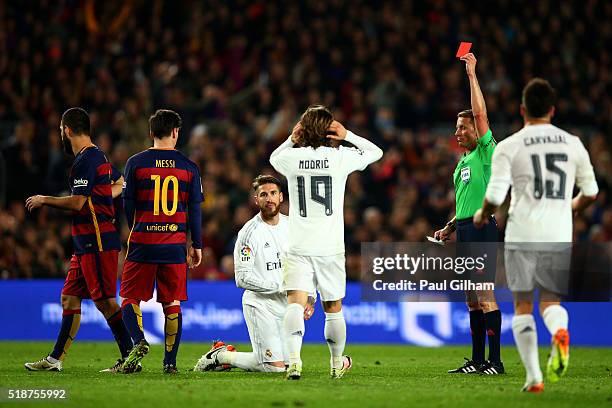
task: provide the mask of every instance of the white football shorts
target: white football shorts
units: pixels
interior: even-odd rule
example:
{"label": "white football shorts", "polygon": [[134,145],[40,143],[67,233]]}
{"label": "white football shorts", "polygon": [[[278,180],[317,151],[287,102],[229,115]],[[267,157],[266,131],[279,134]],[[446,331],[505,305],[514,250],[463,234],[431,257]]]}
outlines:
{"label": "white football shorts", "polygon": [[332,301],[344,299],[346,291],[346,279],[345,256],[343,253],[329,256],[304,256],[286,253],[282,262],[284,283],[283,287],[284,291],[297,290],[313,294],[316,289],[319,293],[322,301]]}
{"label": "white football shorts", "polygon": [[506,277],[509,289],[513,292],[531,292],[537,287],[559,295],[564,295],[568,293],[571,257],[571,251],[558,252],[554,251],[530,251],[522,249],[513,249],[505,248],[505,261]]}

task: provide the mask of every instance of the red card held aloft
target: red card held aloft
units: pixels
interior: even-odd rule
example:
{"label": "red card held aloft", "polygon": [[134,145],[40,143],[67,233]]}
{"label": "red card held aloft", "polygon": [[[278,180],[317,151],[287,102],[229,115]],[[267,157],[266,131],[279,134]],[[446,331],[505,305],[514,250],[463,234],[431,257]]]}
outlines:
{"label": "red card held aloft", "polygon": [[458,58],[460,58],[469,53],[472,43],[470,42],[461,42],[457,51],[456,56]]}

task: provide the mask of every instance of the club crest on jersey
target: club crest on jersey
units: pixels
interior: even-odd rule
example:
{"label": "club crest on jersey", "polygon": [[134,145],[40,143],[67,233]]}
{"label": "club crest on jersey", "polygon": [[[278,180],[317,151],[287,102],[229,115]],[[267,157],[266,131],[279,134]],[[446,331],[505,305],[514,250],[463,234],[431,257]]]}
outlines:
{"label": "club crest on jersey", "polygon": [[241,259],[243,261],[249,261],[252,255],[252,252],[250,247],[246,245],[242,247],[240,251]]}
{"label": "club crest on jersey", "polygon": [[471,171],[470,167],[465,167],[460,170],[461,179],[466,185],[470,180],[471,176]]}

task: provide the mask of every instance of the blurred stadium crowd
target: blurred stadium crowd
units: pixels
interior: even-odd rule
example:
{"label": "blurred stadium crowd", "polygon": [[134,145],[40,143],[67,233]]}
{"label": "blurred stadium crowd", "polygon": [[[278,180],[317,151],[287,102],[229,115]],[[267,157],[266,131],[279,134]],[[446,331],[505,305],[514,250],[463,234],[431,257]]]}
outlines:
{"label": "blurred stadium crowd", "polygon": [[[460,153],[453,136],[456,113],[469,107],[469,90],[464,66],[453,55],[460,40],[473,41],[479,79],[486,99],[491,126],[498,141],[523,126],[518,112],[521,88],[533,75],[548,78],[559,93],[555,123],[580,136],[589,150],[601,190],[597,203],[574,223],[576,240],[612,241],[612,209],[610,197],[612,182],[612,83],[611,79],[612,3],[603,1],[503,0],[495,2],[441,1],[266,1],[153,1],[95,2],[87,0],[40,1],[36,3],[0,1],[0,278],[63,277],[71,249],[69,214],[45,208],[30,215],[23,210],[25,197],[35,194],[66,194],[69,159],[62,154],[58,129],[61,113],[70,106],[81,106],[90,111],[95,141],[120,170],[130,155],[149,146],[147,117],[160,106],[178,111],[184,120],[179,147],[201,166],[206,199],[203,205],[204,262],[190,277],[198,279],[228,279],[232,277],[232,252],[235,233],[256,212],[250,198],[250,183],[256,174],[273,172],[268,162],[270,152],[285,139],[304,108],[313,103],[326,103],[347,128],[374,141],[385,150],[385,157],[362,174],[353,174],[348,181],[345,214],[348,268],[351,278],[358,278],[360,241],[421,241],[454,215],[454,200],[451,176]],[[124,241],[128,235],[122,213],[118,217]]]}

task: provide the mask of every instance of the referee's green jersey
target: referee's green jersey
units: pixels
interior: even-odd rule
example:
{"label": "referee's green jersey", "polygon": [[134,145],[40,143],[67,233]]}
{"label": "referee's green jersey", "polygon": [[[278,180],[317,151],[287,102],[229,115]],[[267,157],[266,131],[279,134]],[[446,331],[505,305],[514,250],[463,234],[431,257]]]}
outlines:
{"label": "referee's green jersey", "polygon": [[496,144],[496,142],[492,135],[491,128],[487,133],[478,139],[476,148],[472,151],[463,155],[456,168],[453,176],[455,189],[456,203],[456,220],[471,218],[474,214],[482,205],[491,173],[491,165],[492,157]]}

